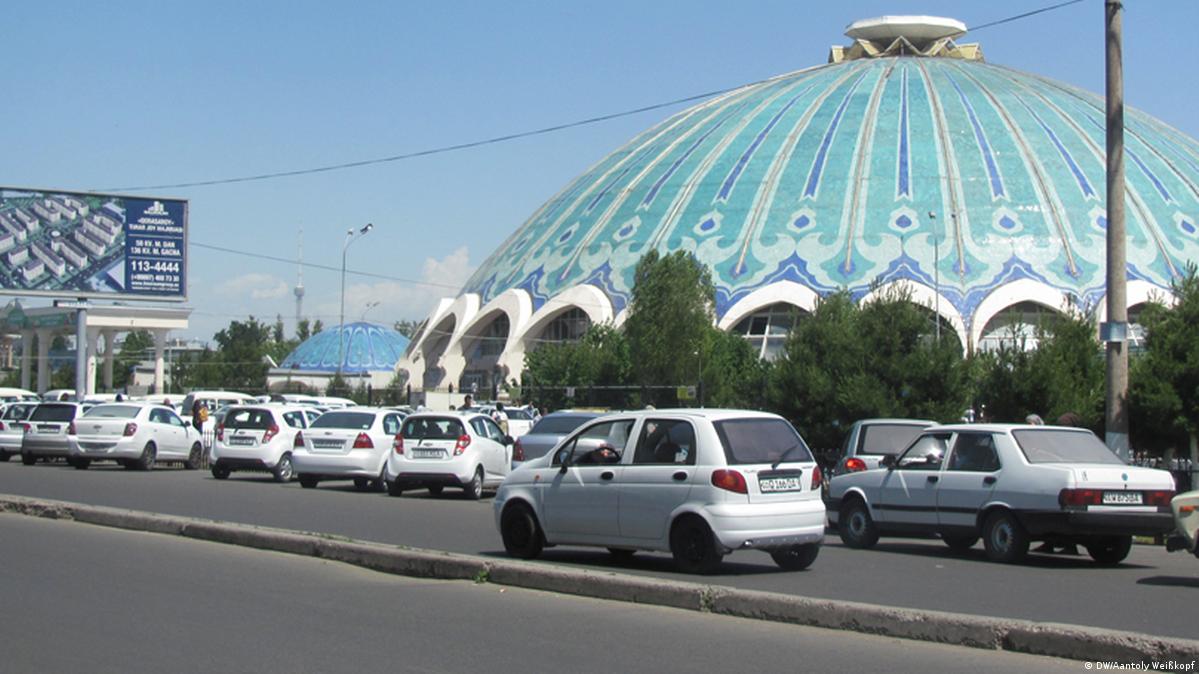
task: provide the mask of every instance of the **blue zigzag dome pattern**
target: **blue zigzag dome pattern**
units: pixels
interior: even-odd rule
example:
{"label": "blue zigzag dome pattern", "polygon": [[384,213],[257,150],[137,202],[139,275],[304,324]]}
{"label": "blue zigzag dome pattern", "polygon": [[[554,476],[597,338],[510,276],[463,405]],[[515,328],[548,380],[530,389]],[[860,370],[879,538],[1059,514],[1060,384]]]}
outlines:
{"label": "blue zigzag dome pattern", "polygon": [[[280,368],[294,371],[332,373],[338,371],[338,356],[340,350],[342,357],[342,365],[340,371],[346,374],[357,374],[392,371],[408,346],[409,339],[391,328],[373,323],[355,322],[340,328],[336,327],[319,332],[303,342],[280,363]],[[344,333],[343,340],[339,346],[339,337]]]}
{"label": "blue zigzag dome pattern", "polygon": [[[931,286],[935,275],[941,293],[969,325],[980,301],[998,286],[1026,277],[1088,302],[1103,295],[1105,255],[1105,142],[1103,98],[1077,88],[975,59],[884,56],[844,61],[798,71],[730,92],[674,115],[607,156],[547,202],[479,268],[462,289],[487,302],[513,287],[527,290],[536,308],[569,287],[590,283],[605,292],[617,313],[626,306],[637,260],[648,251],[689,251],[711,268],[718,289],[717,318],[750,292],[779,281],[792,281],[822,294],[845,287],[860,297],[874,284],[907,279]],[[1199,259],[1199,143],[1148,115],[1130,109],[1126,115],[1128,275],[1167,288],[1186,261]]]}

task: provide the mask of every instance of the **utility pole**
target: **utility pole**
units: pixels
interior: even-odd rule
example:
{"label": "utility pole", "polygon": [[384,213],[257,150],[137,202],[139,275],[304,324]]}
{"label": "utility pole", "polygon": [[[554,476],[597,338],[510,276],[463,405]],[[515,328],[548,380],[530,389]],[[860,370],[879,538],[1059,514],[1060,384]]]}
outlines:
{"label": "utility pole", "polygon": [[1106,185],[1107,189],[1106,292],[1107,322],[1101,326],[1101,338],[1106,344],[1106,396],[1105,439],[1108,448],[1125,460],[1130,459],[1128,400],[1127,304],[1126,285],[1127,278],[1126,257],[1123,80],[1122,65],[1122,0],[1105,0],[1106,50]]}

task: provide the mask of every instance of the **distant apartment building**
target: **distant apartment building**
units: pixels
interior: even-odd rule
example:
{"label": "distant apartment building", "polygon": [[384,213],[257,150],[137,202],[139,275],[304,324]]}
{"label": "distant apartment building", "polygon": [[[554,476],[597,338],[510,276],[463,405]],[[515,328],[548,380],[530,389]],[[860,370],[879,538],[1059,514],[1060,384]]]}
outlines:
{"label": "distant apartment building", "polygon": [[0,232],[0,254],[13,248],[16,244],[16,238],[14,234],[9,231],[5,230]]}
{"label": "distant apartment building", "polygon": [[65,261],[41,243],[34,243],[31,247],[34,255],[45,264],[46,270],[59,277],[64,276],[67,270]]}
{"label": "distant apartment building", "polygon": [[11,212],[16,221],[29,233],[36,233],[40,228],[40,223],[37,218],[31,215],[23,209],[17,208],[11,211]]}
{"label": "distant apartment building", "polygon": [[28,237],[24,227],[9,213],[0,213],[0,228],[14,235],[18,243],[24,243]]}
{"label": "distant apartment building", "polygon": [[110,218],[98,214],[94,214],[85,221],[84,229],[88,232],[92,234],[107,245],[112,245],[118,237],[120,232],[120,224]]}
{"label": "distant apartment building", "polygon": [[111,201],[104,204],[101,208],[105,211],[119,222],[123,222],[125,218],[125,209],[119,206],[114,202]]}
{"label": "distant apartment building", "polygon": [[22,268],[22,273],[27,283],[31,283],[45,272],[45,264],[40,260],[29,260]]}
{"label": "distant apartment building", "polygon": [[87,255],[75,245],[69,241],[63,240],[56,240],[57,252],[67,261],[78,268],[83,269],[88,263],[89,259]]}
{"label": "distant apartment building", "polygon": [[14,269],[18,266],[29,260],[29,251],[27,247],[22,247],[8,252],[6,256],[6,260],[9,267]]}
{"label": "distant apartment building", "polygon": [[90,233],[81,229],[75,229],[72,235],[76,242],[86,251],[98,258],[103,256],[106,250],[105,244]]}
{"label": "distant apartment building", "polygon": [[[60,221],[62,216],[60,212],[47,205],[40,203],[34,203],[31,207],[31,209],[37,217],[49,223],[56,223]],[[45,204],[50,204],[49,200],[46,200]]]}
{"label": "distant apartment building", "polygon": [[89,213],[89,209],[88,205],[81,201],[65,195],[57,195],[51,198],[51,199],[58,209],[67,217],[71,219],[85,216]]}

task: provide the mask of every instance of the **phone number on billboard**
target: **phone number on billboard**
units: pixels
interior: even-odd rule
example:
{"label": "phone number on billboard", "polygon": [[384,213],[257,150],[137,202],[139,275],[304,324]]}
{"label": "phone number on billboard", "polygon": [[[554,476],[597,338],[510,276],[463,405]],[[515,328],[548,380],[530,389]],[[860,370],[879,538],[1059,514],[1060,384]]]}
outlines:
{"label": "phone number on billboard", "polygon": [[181,266],[179,261],[161,261],[139,260],[131,260],[130,263],[132,272],[180,273]]}

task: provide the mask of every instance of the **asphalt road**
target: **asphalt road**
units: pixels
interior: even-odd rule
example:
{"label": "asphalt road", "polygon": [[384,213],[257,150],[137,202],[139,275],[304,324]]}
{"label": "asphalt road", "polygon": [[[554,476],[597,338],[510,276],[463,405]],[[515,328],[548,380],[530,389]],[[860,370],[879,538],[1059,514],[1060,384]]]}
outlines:
{"label": "asphalt road", "polygon": [[986,653],[978,650],[545,593],[459,581],[430,581],[386,575],[320,560],[66,522],[0,515],[0,540],[21,540],[21,555],[5,555],[5,573],[0,576],[0,602],[9,618],[3,655],[5,672],[229,672],[384,671],[525,673],[531,671],[609,672],[784,671],[960,671],[968,658],[972,672],[1080,672],[1080,663],[1005,652]]}
{"label": "asphalt road", "polygon": [[[980,545],[965,555],[956,554],[936,540],[885,539],[871,551],[850,550],[831,534],[815,564],[807,572],[781,573],[766,554],[750,550],[729,555],[719,575],[698,577],[675,573],[668,554],[639,554],[627,563],[612,561],[605,551],[579,548],[549,548],[541,559],[552,563],[814,597],[1041,621],[1086,625],[1192,639],[1199,621],[1199,560],[1181,553],[1167,554],[1163,548],[1137,545],[1125,564],[1112,568],[1093,567],[1088,556],[1032,555],[1025,565],[1011,566],[986,562]],[[214,480],[208,472],[169,469],[140,473],[100,465],[81,472],[59,464],[39,464],[30,468],[13,461],[0,464],[0,493],[14,494],[348,536],[355,539],[502,557],[502,544],[494,526],[490,496],[479,502],[465,501],[449,489],[439,498],[418,490],[397,498],[355,491],[349,483],[323,483],[316,489],[303,489],[297,484],[279,485],[262,476],[242,472],[225,481]]]}

